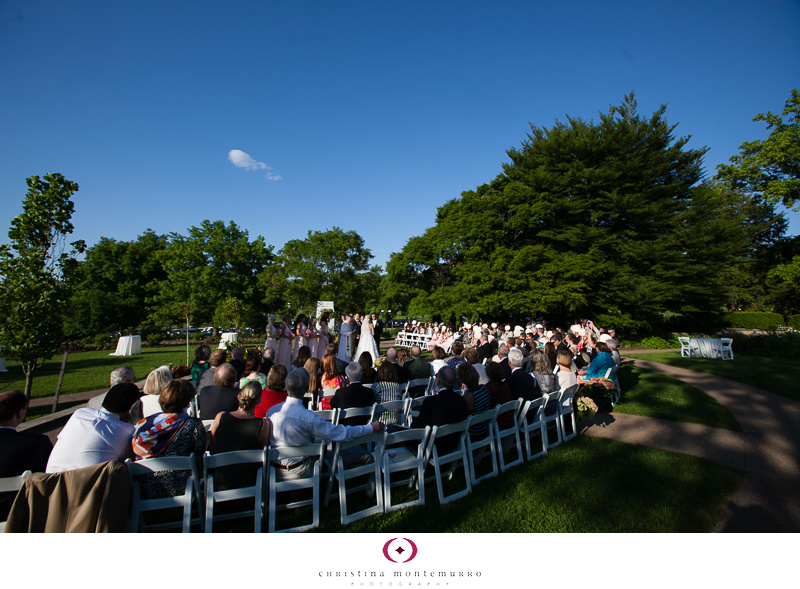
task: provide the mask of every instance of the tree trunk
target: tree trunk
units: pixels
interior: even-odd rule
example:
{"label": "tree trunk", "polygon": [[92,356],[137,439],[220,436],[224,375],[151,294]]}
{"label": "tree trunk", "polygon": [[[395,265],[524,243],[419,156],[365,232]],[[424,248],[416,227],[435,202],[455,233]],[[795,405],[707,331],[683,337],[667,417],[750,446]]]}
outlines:
{"label": "tree trunk", "polygon": [[57,407],[66,366],[67,361],[68,357],[68,352],[69,342],[65,342],[65,349],[62,361],[62,363],[56,388],[55,393],[53,405],[51,413],[55,413],[57,411]]}
{"label": "tree trunk", "polygon": [[25,375],[25,394],[29,404],[30,404],[33,379],[33,369],[29,369],[23,368]]}

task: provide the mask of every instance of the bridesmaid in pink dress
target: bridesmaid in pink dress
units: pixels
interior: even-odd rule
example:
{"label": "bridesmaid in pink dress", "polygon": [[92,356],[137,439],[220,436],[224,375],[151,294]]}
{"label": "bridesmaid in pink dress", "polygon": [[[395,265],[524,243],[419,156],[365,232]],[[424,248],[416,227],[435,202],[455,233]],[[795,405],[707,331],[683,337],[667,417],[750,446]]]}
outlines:
{"label": "bridesmaid in pink dress", "polygon": [[317,321],[312,317],[309,321],[308,330],[306,331],[310,332],[307,338],[308,342],[307,344],[310,349],[312,358],[317,357],[317,353],[319,341],[319,332],[317,328]]}
{"label": "bridesmaid in pink dress", "polygon": [[325,355],[327,346],[329,341],[328,334],[328,323],[329,313],[325,311],[321,316],[319,322],[320,323],[319,338],[316,357],[320,359]]}
{"label": "bridesmaid in pink dress", "polygon": [[306,317],[302,312],[295,321],[295,333],[296,337],[294,341],[294,348],[292,354],[292,362],[296,359],[300,347],[307,345],[307,327],[305,323]]}
{"label": "bridesmaid in pink dress", "polygon": [[285,314],[282,318],[283,323],[281,325],[278,331],[279,344],[275,362],[282,365],[288,370],[291,365],[292,355],[292,340],[294,339],[294,335],[290,325],[290,316]]}

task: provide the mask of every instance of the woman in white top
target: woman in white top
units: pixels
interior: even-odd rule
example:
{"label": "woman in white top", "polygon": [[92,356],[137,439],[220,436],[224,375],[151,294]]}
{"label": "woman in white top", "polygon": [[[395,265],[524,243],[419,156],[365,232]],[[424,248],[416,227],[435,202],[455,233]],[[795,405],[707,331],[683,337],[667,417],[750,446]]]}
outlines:
{"label": "woman in white top", "polygon": [[558,351],[557,360],[559,368],[557,375],[559,389],[563,390],[568,387],[577,384],[577,374],[573,371],[572,366],[573,361],[570,353],[564,350]]}
{"label": "woman in white top", "polygon": [[302,312],[295,321],[295,333],[296,337],[294,341],[294,347],[292,355],[292,362],[297,358],[297,353],[302,346],[307,346],[306,333],[308,330],[305,323],[306,317]]}
{"label": "woman in white top", "polygon": [[329,331],[328,323],[329,313],[325,312],[320,316],[319,323],[319,337],[316,357],[321,360],[324,355],[325,355],[327,346],[329,341],[328,335]]}
{"label": "woman in white top", "polygon": [[366,315],[362,323],[359,344],[354,355],[355,358],[359,358],[363,352],[369,352],[372,357],[373,363],[376,361],[379,356],[379,350],[374,338],[374,328],[372,322],[371,317]]}

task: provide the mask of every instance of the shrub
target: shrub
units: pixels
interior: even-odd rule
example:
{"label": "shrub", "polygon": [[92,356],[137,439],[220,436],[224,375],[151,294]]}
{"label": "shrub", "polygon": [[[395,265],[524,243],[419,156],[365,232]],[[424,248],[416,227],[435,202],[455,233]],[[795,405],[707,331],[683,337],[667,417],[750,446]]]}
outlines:
{"label": "shrub", "polygon": [[96,350],[102,350],[106,349],[106,348],[109,343],[109,336],[105,334],[97,334],[92,340],[93,345],[94,345]]}
{"label": "shrub", "polygon": [[795,329],[800,330],[800,314],[795,314],[797,315],[792,316],[791,320],[788,322],[788,326],[789,325]]}
{"label": "shrub", "polygon": [[775,357],[800,358],[800,333],[794,332],[786,332],[782,333],[774,333],[754,335],[750,336],[742,334],[732,334],[734,353],[742,353],[757,356]]}
{"label": "shrub", "polygon": [[766,331],[774,331],[778,325],[782,325],[785,321],[780,314],[763,312],[732,312],[724,314],[724,321],[731,327],[745,329],[756,329]]}
{"label": "shrub", "polygon": [[162,336],[158,334],[151,334],[145,337],[149,347],[156,347],[160,344],[162,340]]}

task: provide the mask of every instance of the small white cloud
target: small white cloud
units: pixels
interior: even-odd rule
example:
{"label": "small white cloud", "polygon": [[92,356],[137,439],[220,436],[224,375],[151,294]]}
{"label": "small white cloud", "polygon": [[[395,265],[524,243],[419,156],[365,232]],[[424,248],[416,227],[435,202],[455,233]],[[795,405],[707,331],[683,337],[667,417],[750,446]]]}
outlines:
{"label": "small white cloud", "polygon": [[266,167],[267,173],[265,177],[266,180],[274,181],[278,181],[282,179],[282,176],[273,173],[271,167]]}
{"label": "small white cloud", "polygon": [[237,167],[250,170],[267,169],[267,165],[265,163],[254,160],[249,154],[237,149],[233,149],[228,152],[228,159]]}

